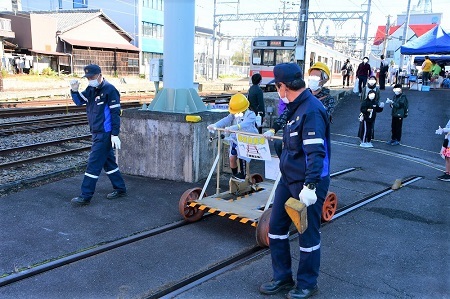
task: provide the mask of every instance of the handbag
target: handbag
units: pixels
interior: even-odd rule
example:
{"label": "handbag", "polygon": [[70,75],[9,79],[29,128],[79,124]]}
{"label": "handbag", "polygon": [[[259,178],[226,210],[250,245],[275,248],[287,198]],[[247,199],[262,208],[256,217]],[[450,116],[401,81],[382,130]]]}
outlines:
{"label": "handbag", "polygon": [[353,93],[359,93],[359,85],[358,87],[359,83],[359,78],[356,78],[354,82]]}

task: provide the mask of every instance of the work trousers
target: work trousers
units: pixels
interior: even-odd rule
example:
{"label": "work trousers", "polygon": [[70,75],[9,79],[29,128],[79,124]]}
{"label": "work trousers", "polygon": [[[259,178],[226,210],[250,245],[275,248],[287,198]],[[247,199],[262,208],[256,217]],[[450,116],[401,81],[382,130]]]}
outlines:
{"label": "work trousers", "polygon": [[362,90],[366,85],[368,77],[366,76],[358,76],[359,81],[358,83],[359,93],[362,93]]}
{"label": "work trousers", "polygon": [[382,72],[380,72],[379,77],[379,84],[380,90],[385,90],[386,78],[386,73]]}
{"label": "work trousers", "polygon": [[[292,278],[291,259],[289,238],[289,229],[292,221],[285,209],[285,202],[291,197],[298,198],[299,194],[303,187],[303,182],[294,183],[289,185],[282,177],[276,188],[274,201],[269,226],[269,241],[271,253],[273,273],[273,280],[283,280]],[[317,283],[320,265],[320,231],[322,208],[328,189],[330,181],[330,177],[324,177],[319,183],[316,190],[317,202],[307,208],[307,215],[308,227],[304,233],[299,235],[300,256],[297,277],[297,288],[302,289],[314,287]]]}
{"label": "work trousers", "polygon": [[402,126],[403,118],[397,117],[392,117],[391,127],[392,133],[391,139],[397,141],[401,141],[402,130]]}
{"label": "work trousers", "polygon": [[114,152],[111,142],[111,135],[110,131],[105,133],[96,133],[92,135],[92,144],[91,151],[89,155],[87,168],[84,177],[81,188],[81,198],[90,199],[94,194],[97,181],[103,167],[111,182],[114,189],[120,192],[126,192],[125,182],[122,177],[115,159]]}
{"label": "work trousers", "polygon": [[363,120],[360,124],[358,135],[358,137],[362,140],[360,141],[364,143],[371,142],[372,139],[374,134],[374,121],[369,121]]}
{"label": "work trousers", "polygon": [[350,75],[343,75],[343,86],[345,86],[345,80],[346,82],[347,80],[347,84],[346,85],[349,86],[349,83]]}

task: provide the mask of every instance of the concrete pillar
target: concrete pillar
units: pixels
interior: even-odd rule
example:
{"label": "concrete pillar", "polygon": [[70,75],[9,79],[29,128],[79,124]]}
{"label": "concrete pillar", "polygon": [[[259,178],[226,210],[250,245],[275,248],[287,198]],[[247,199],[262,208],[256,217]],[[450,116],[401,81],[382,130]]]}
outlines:
{"label": "concrete pillar", "polygon": [[193,86],[195,19],[195,0],[165,0],[164,5],[164,45],[163,81],[164,87],[155,97],[147,110],[154,111],[184,113],[194,113],[206,110],[206,105],[204,105]]}

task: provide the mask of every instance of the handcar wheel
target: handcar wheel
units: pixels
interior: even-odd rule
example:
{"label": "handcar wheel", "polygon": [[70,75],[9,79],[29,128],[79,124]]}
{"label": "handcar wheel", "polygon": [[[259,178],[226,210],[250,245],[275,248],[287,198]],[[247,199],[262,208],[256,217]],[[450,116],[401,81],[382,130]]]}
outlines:
{"label": "handcar wheel", "polygon": [[263,178],[260,174],[256,173],[255,174],[251,174],[250,176],[250,180],[252,184],[256,184],[262,182],[263,182]]}
{"label": "handcar wheel", "polygon": [[185,220],[189,222],[193,222],[197,221],[201,219],[204,213],[204,210],[199,210],[198,206],[194,207],[190,207],[189,204],[191,202],[197,200],[200,196],[202,189],[200,188],[193,188],[185,191],[182,195],[179,202],[179,211]]}
{"label": "handcar wheel", "polygon": [[256,229],[256,241],[259,247],[268,247],[269,245],[269,235],[268,237],[269,229],[269,225],[272,208],[270,208],[265,211],[264,211],[259,220]]}
{"label": "handcar wheel", "polygon": [[323,205],[322,212],[322,220],[326,222],[330,221],[333,217],[335,213],[337,208],[338,200],[336,194],[333,192],[328,192]]}

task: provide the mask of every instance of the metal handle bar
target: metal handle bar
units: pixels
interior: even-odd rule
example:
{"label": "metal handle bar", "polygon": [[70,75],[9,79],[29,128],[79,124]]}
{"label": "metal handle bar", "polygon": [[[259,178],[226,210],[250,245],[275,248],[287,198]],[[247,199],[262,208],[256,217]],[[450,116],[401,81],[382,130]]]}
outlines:
{"label": "metal handle bar", "polygon": [[[243,131],[226,130],[223,128],[215,128],[215,130],[220,131],[233,133],[237,133],[245,135],[261,137],[266,138],[261,134],[252,133]],[[268,139],[275,139],[282,140],[283,138],[279,136],[273,136]]]}

